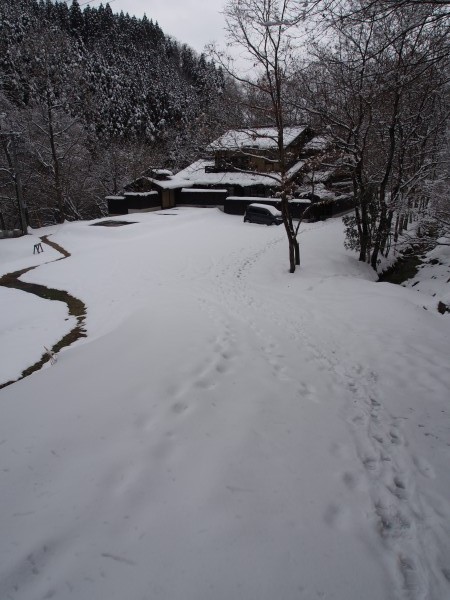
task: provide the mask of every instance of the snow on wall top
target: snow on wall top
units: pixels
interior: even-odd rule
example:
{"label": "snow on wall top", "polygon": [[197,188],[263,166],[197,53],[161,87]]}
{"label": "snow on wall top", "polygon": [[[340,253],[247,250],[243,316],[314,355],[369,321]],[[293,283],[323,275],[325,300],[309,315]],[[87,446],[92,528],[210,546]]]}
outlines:
{"label": "snow on wall top", "polygon": [[227,193],[227,189],[214,189],[194,188],[183,188],[180,190],[184,193],[209,193],[207,194],[216,193]]}
{"label": "snow on wall top", "polygon": [[[236,130],[230,130],[207,146],[207,150],[211,151],[222,150],[237,150],[246,147],[260,150],[277,149],[277,138],[278,136],[277,129],[273,127],[267,127],[263,128],[256,128]],[[284,128],[284,145],[288,147],[306,128],[305,124],[300,126]]]}
{"label": "snow on wall top", "polygon": [[[259,202],[263,203],[266,202],[280,202],[280,198],[272,197],[267,197],[245,196],[228,196],[226,201],[251,201],[252,203]],[[265,203],[264,206],[266,206]]]}
{"label": "snow on wall top", "polygon": [[147,191],[145,192],[124,192],[124,196],[134,196],[141,197],[141,196],[145,197],[155,195],[159,194],[158,193],[157,191]]}

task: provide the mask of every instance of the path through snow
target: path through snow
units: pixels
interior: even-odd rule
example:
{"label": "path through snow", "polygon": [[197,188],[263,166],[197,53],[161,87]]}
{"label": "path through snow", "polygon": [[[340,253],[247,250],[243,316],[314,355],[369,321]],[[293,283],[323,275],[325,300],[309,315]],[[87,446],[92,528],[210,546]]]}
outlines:
{"label": "path through snow", "polygon": [[423,308],[428,298],[392,285],[375,283],[370,270],[343,251],[341,221],[305,225],[301,241],[303,267],[293,276],[287,273],[286,243],[281,229],[248,224],[216,210],[183,210],[171,219],[155,214],[137,217],[142,223],[112,230],[72,223],[59,230],[55,240],[73,253],[70,260],[40,267],[27,277],[65,289],[87,301],[89,339],[61,353],[58,364],[0,392],[3,489],[0,552],[0,597],[24,600],[40,598],[222,599],[442,600],[450,596],[449,558],[450,488],[448,469],[450,454],[449,382],[449,319]]}

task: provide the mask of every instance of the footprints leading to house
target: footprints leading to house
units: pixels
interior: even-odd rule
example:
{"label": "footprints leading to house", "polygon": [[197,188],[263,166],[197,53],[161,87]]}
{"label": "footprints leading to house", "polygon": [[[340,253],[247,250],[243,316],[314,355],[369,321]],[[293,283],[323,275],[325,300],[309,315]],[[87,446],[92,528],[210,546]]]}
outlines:
{"label": "footprints leading to house", "polygon": [[221,331],[215,338],[211,339],[208,346],[204,348],[202,355],[193,356],[191,361],[187,361],[188,365],[186,371],[179,384],[169,385],[166,392],[169,405],[169,415],[178,417],[188,414],[193,405],[204,400],[207,394],[219,386],[222,378],[232,371],[239,355],[239,351],[236,342],[236,336],[231,325],[222,318],[218,319],[215,313],[215,321],[219,323]]}
{"label": "footprints leading to house", "polygon": [[[368,527],[373,537],[385,548],[383,559],[392,575],[393,585],[392,597],[398,600],[423,600],[427,598],[450,598],[449,569],[443,562],[445,544],[439,540],[439,528],[447,509],[443,510],[440,518],[419,485],[427,478],[436,477],[432,467],[420,456],[411,456],[408,444],[406,421],[390,414],[379,394],[380,386],[376,373],[359,364],[353,365],[338,363],[332,348],[318,348],[315,342],[313,326],[308,320],[307,308],[288,322],[282,311],[262,300],[249,285],[252,263],[251,257],[245,257],[236,267],[234,274],[238,284],[233,288],[223,287],[227,305],[236,309],[237,314],[248,317],[247,322],[255,335],[260,356],[264,359],[280,390],[297,390],[298,399],[313,399],[321,397],[306,381],[300,381],[299,373],[290,360],[289,349],[306,348],[303,364],[307,371],[332,373],[338,394],[346,388],[349,401],[346,416],[352,439],[350,443],[337,444],[330,450],[340,463],[353,466],[339,473],[343,496],[359,495],[356,504],[366,497],[366,510],[357,516],[351,514],[345,500],[330,502],[324,509],[322,517],[326,526],[337,530],[356,526],[359,518],[364,531]],[[267,332],[257,326],[261,321],[253,317],[255,310],[271,319],[284,334],[283,343],[274,331],[272,339],[268,339]],[[322,390],[319,379],[317,387]]]}

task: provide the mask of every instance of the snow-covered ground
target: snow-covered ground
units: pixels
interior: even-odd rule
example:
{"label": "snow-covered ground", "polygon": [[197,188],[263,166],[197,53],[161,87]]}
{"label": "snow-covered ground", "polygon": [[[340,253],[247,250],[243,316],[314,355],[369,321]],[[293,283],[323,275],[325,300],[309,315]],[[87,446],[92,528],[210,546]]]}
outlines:
{"label": "snow-covered ground", "polygon": [[[118,228],[93,227],[80,222],[44,230],[73,256],[41,266],[23,276],[24,280],[66,290],[86,303],[88,337],[60,353],[57,363],[0,391],[0,599],[104,600],[314,600],[444,600],[450,597],[450,315],[438,314],[433,296],[385,283],[376,283],[373,272],[344,250],[341,220],[304,225],[301,237],[302,268],[290,276],[283,228],[244,224],[242,218],[211,209],[181,209],[126,217],[138,223]],[[31,327],[26,341],[23,327],[17,327],[18,345],[9,331],[1,353],[16,355],[7,378],[15,377],[19,361],[25,369],[29,357],[18,348],[53,342],[65,315],[55,311],[53,327],[40,307],[43,301],[21,292],[1,289],[2,308],[12,323],[24,323],[22,312],[35,316],[50,338],[44,342]],[[33,239],[1,241],[2,273],[25,267]],[[48,249],[47,259],[56,258],[58,252]]]}

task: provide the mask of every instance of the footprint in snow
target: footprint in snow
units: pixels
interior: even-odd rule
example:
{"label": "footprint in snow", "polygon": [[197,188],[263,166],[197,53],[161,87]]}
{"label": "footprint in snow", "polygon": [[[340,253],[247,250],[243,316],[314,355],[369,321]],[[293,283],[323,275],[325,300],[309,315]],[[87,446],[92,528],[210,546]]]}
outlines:
{"label": "footprint in snow", "polygon": [[343,528],[347,526],[349,521],[348,517],[349,517],[348,509],[345,507],[337,504],[331,503],[326,509],[324,515],[324,520],[327,525],[334,528]]}
{"label": "footprint in snow", "polygon": [[407,496],[406,487],[404,483],[400,478],[396,477],[395,476],[392,484],[387,486],[387,488],[392,494],[394,496],[400,500],[404,500]]}
{"label": "footprint in snow", "polygon": [[412,459],[415,466],[421,475],[427,478],[434,479],[436,475],[432,467],[425,459],[418,457],[413,456]]}
{"label": "footprint in snow", "polygon": [[[300,382],[298,385],[297,392],[299,396],[304,397],[311,399],[314,395],[314,390],[311,386],[304,382]],[[317,401],[317,397],[313,398]]]}
{"label": "footprint in snow", "polygon": [[418,598],[424,598],[424,593],[426,593],[428,587],[426,583],[427,581],[427,576],[412,558],[401,554],[398,559],[398,564],[400,572],[403,578],[404,589],[411,594],[409,597]]}
{"label": "footprint in snow", "polygon": [[377,468],[379,464],[379,460],[378,459],[374,457],[369,456],[364,458],[363,458],[362,462],[365,468],[370,471],[375,471]]}
{"label": "footprint in snow", "polygon": [[358,477],[354,474],[350,472],[345,472],[342,476],[342,480],[344,484],[348,489],[352,491],[356,489],[358,486],[360,482]]}
{"label": "footprint in snow", "polygon": [[389,436],[392,444],[399,445],[402,443],[401,439],[397,431],[392,429],[389,433]]}
{"label": "footprint in snow", "polygon": [[201,378],[194,382],[194,386],[202,390],[211,390],[215,388],[216,384],[212,377],[208,376],[206,376]]}
{"label": "footprint in snow", "polygon": [[376,513],[379,519],[378,524],[378,531],[381,537],[385,539],[403,537],[411,527],[411,521],[401,511],[391,506],[386,506],[381,503],[375,505]]}
{"label": "footprint in snow", "polygon": [[177,402],[172,405],[171,409],[174,414],[181,414],[187,410],[188,409],[188,405],[182,402]]}
{"label": "footprint in snow", "polygon": [[220,374],[224,374],[229,370],[229,366],[227,362],[225,361],[219,361],[216,366],[215,368],[218,373]]}

